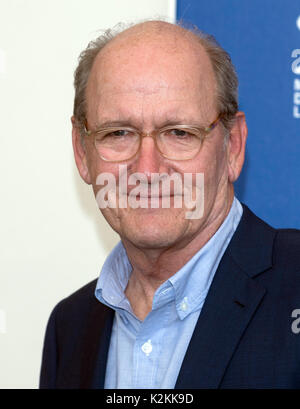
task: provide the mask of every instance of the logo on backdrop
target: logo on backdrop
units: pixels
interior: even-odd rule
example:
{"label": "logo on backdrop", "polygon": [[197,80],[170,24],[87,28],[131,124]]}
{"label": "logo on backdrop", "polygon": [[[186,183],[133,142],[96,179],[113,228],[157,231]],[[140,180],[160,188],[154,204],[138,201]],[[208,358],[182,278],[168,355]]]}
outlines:
{"label": "logo on backdrop", "polygon": [[296,21],[297,28],[300,30],[300,15],[299,15]]}
{"label": "logo on backdrop", "polygon": [[300,49],[294,49],[291,55],[294,60],[292,63],[291,68],[293,73],[299,77],[294,78],[293,89],[293,117],[299,119],[300,117]]}
{"label": "logo on backdrop", "polygon": [[[294,49],[291,54],[293,61],[291,65],[292,72],[299,77],[294,78],[293,87],[293,117],[299,119],[300,117],[300,49]],[[296,25],[299,30],[300,30],[300,15],[299,15],[296,21]]]}

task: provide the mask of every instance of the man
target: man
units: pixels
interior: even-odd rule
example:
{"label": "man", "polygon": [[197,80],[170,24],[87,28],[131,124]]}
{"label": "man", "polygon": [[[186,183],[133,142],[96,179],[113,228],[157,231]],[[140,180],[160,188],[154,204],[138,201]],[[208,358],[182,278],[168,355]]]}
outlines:
{"label": "man", "polygon": [[[58,304],[51,315],[46,334],[40,383],[43,388],[300,388],[300,345],[295,323],[295,309],[300,308],[300,236],[297,230],[275,230],[256,217],[246,206],[242,206],[234,196],[233,184],[240,174],[243,165],[247,131],[244,113],[238,111],[236,75],[228,55],[209,36],[161,21],[151,21],[133,26],[116,35],[109,32],[95,41],[82,53],[75,75],[75,98],[73,123],[73,144],[76,163],[83,181],[92,185],[97,200],[105,188],[100,208],[105,218],[121,239],[104,264],[99,279],[89,284]],[[162,204],[166,191],[162,189],[160,176],[169,177],[173,175],[192,175],[192,181],[182,193],[173,186],[169,192],[170,206],[164,208]],[[128,206],[134,186],[130,179],[133,175],[144,187],[136,196],[145,206]],[[175,206],[175,198],[188,190],[198,202],[182,202],[182,206]],[[106,189],[102,175],[113,175],[117,186]],[[203,203],[200,216],[191,216],[200,199]],[[196,175],[203,175],[202,185],[197,183]],[[204,195],[203,200],[196,195],[201,191]],[[155,194],[152,185],[160,186]]]}

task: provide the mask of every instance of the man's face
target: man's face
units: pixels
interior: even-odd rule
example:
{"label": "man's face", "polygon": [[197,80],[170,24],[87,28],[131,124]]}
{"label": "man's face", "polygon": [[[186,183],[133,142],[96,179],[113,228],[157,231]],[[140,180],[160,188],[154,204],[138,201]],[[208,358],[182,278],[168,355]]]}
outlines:
{"label": "man's face", "polygon": [[[188,124],[207,126],[219,115],[216,108],[216,85],[210,61],[202,48],[175,34],[169,33],[162,35],[147,33],[143,35],[124,34],[104,48],[96,58],[88,83],[87,92],[87,119],[89,128],[94,130],[103,125],[120,123],[124,126],[136,128],[146,133],[170,124]],[[199,235],[209,231],[210,227],[232,200],[232,191],[229,187],[228,176],[228,153],[224,143],[223,129],[219,124],[204,142],[200,151],[193,159],[181,161],[170,160],[162,156],[155,147],[153,138],[147,137],[143,138],[140,152],[133,158],[120,164],[127,165],[128,178],[133,173],[140,172],[146,175],[150,182],[151,174],[156,173],[178,174],[193,173],[204,173],[204,213],[200,219],[190,219],[186,217],[187,208],[175,208],[171,200],[171,208],[131,208],[101,209],[111,227],[118,232],[122,239],[140,248],[155,248],[182,247]],[[120,163],[112,163],[102,160],[97,153],[92,139],[85,140],[85,159],[88,170],[87,182],[92,183],[95,194],[99,191],[96,181],[98,175],[104,172],[112,173],[118,181]],[[129,192],[134,186],[128,186]]]}

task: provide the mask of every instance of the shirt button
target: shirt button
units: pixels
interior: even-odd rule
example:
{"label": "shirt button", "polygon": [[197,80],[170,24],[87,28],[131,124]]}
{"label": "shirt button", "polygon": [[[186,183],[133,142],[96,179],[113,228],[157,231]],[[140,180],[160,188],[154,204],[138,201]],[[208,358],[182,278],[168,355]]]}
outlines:
{"label": "shirt button", "polygon": [[180,306],[180,308],[182,311],[186,311],[188,307],[187,298],[188,297],[184,297],[184,298]]}
{"label": "shirt button", "polygon": [[148,341],[143,344],[141,348],[144,353],[145,353],[148,357],[151,352],[152,352],[152,348],[151,339],[148,340]]}

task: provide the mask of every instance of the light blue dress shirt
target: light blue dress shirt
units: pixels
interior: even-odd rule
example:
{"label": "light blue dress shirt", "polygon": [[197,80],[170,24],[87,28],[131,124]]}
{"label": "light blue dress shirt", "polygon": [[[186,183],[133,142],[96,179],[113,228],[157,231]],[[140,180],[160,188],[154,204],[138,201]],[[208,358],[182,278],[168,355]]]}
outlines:
{"label": "light blue dress shirt", "polygon": [[122,243],[117,244],[104,263],[95,291],[96,298],[116,311],[113,325],[106,370],[105,389],[118,388],[131,389],[148,388],[158,389],[163,388],[170,389],[174,388],[185,354],[214,275],[224,253],[240,220],[243,211],[240,202],[234,197],[230,212],[216,233],[185,265],[157,289],[154,295],[152,309],[145,319],[141,321],[134,315],[129,302],[124,293],[131,273],[132,268]]}

